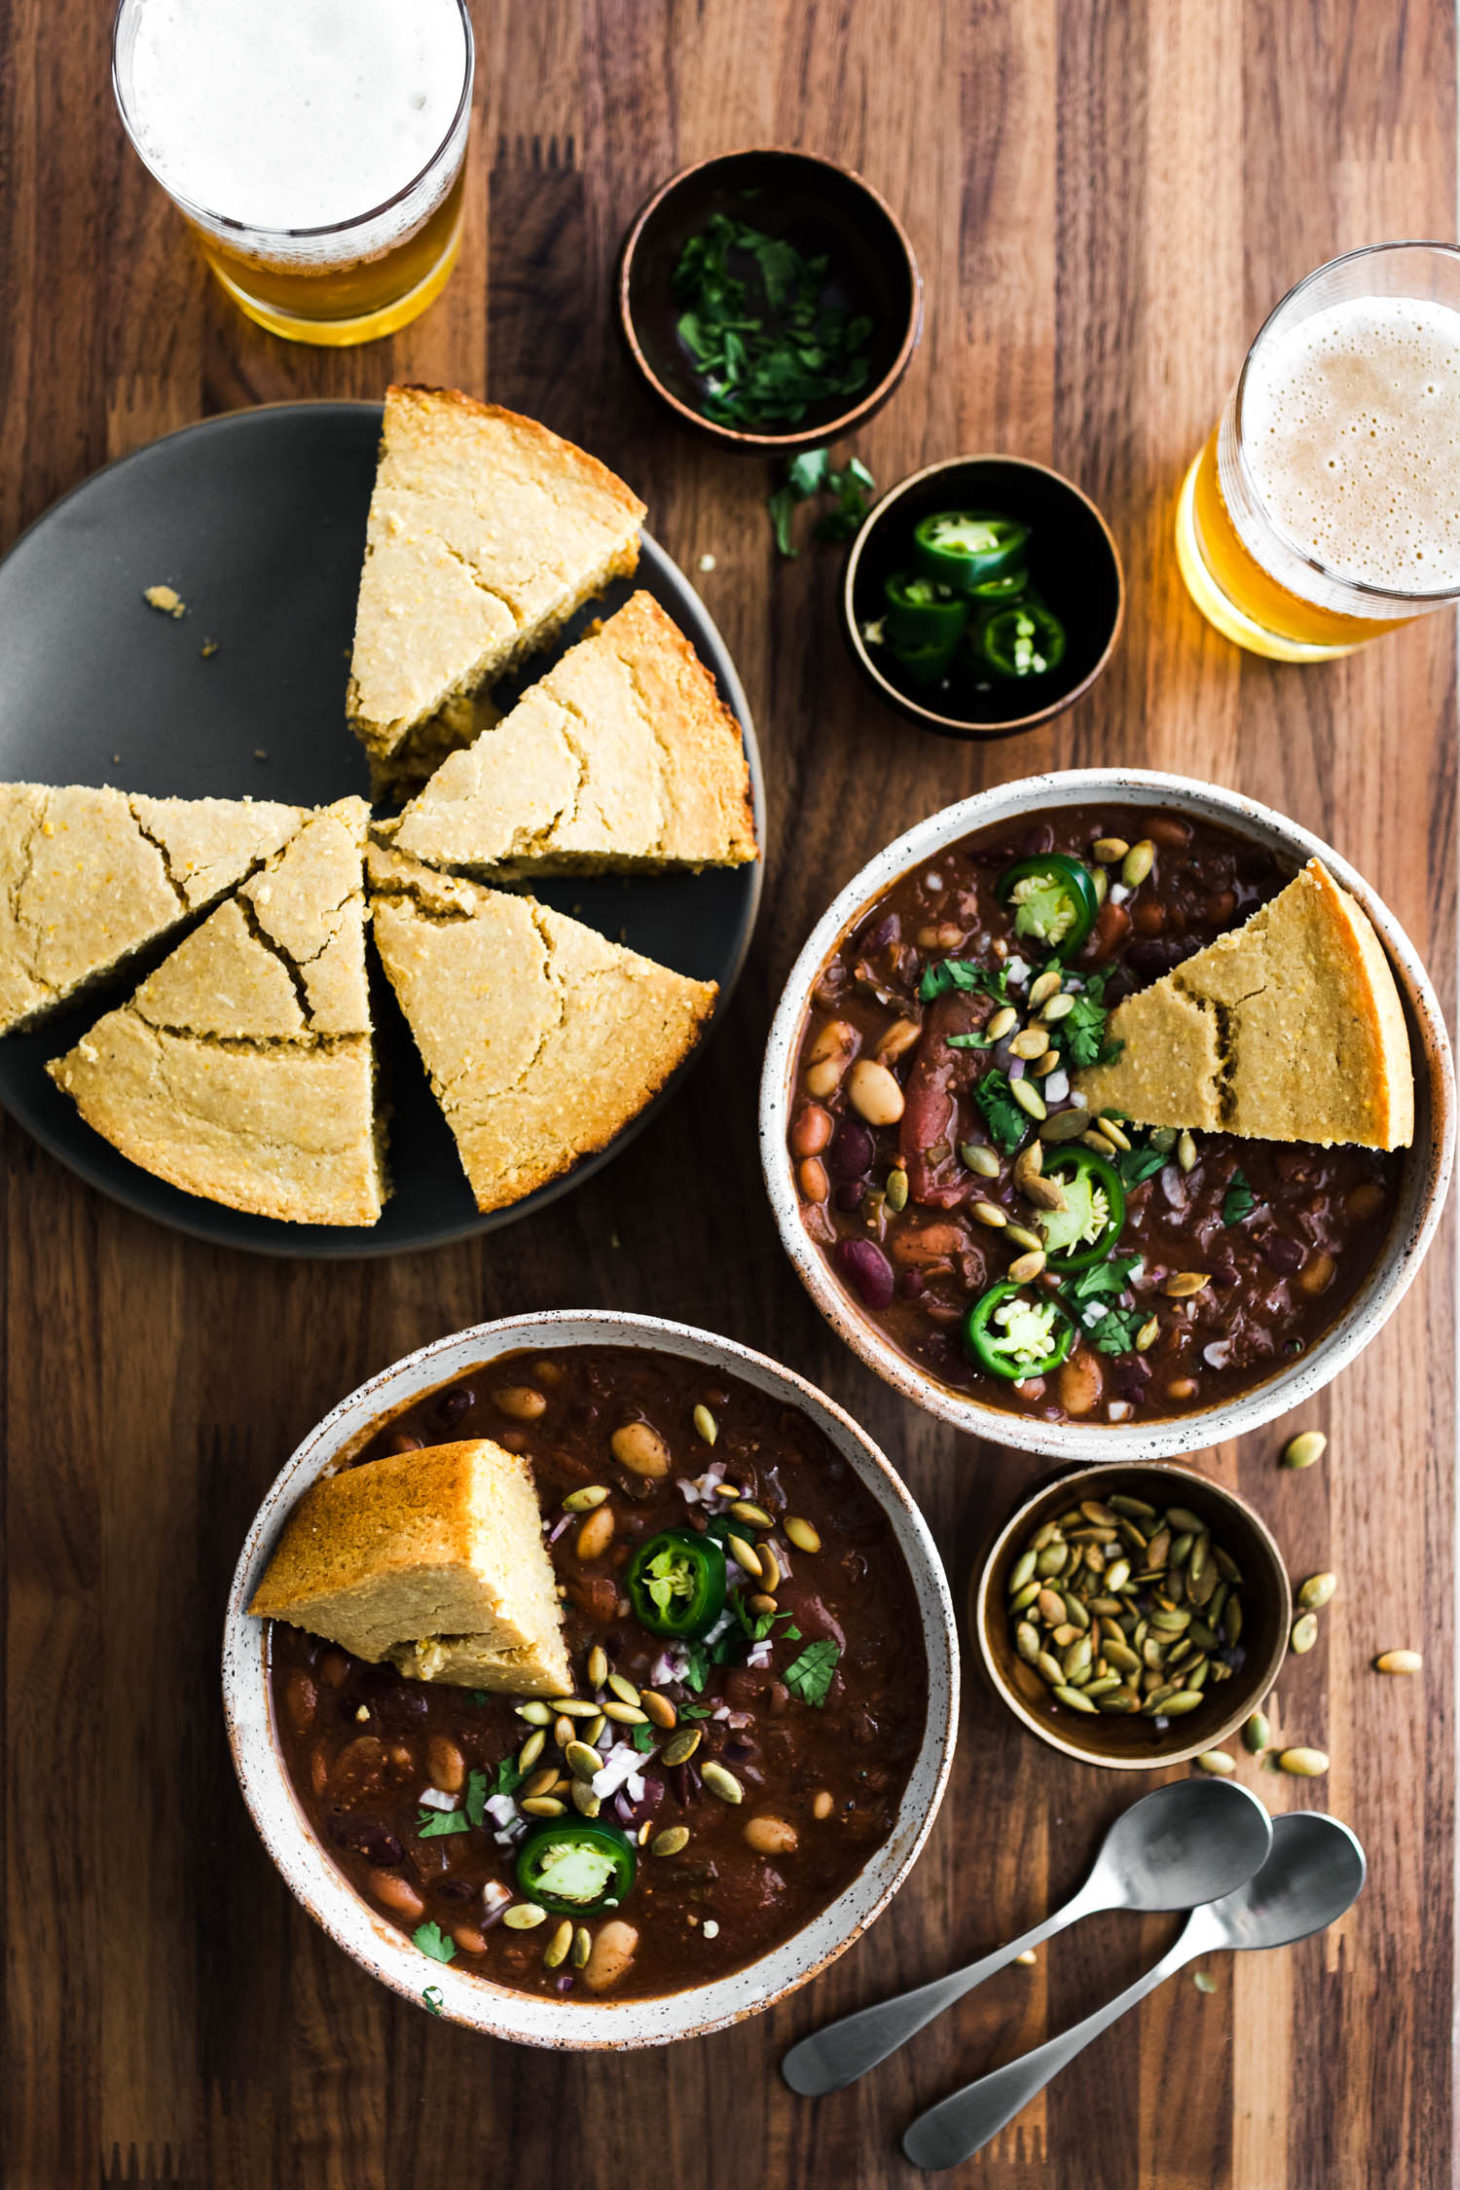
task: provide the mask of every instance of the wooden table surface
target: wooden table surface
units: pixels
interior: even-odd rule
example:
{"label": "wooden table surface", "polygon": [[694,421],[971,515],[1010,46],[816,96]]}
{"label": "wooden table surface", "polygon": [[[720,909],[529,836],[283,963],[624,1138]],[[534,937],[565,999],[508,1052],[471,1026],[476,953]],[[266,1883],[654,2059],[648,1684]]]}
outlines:
{"label": "wooden table surface", "polygon": [[[709,1063],[634,1147],[572,1198],[486,1242],[387,1263],[303,1266],[211,1251],[98,1199],[9,1124],[3,1130],[7,1573],[5,2155],[16,2190],[110,2183],[403,2190],[907,2186],[895,2139],[916,2108],[1086,2011],[1155,1958],[1170,1922],[1096,1919],[990,1985],[859,2088],[818,2106],[790,2098],[773,2072],[781,2048],[818,2021],[993,1946],[1069,1890],[1129,1787],[1045,1752],[970,1679],[954,1778],[929,1850],[893,1908],[833,1971],[774,2015],[668,2053],[574,2058],[501,2047],[433,2021],[368,1980],[297,1911],[257,1844],[232,1778],[217,1702],[219,1612],[239,1541],[264,1489],[304,1429],[361,1378],[423,1340],[504,1311],[603,1304],[674,1313],[761,1347],[807,1372],[867,1423],[923,1502],[961,1594],[974,1544],[1040,1463],[966,1441],[901,1403],[829,1336],[784,1263],[758,1181],[753,1101],[768,1016],[795,949],[832,892],[889,836],[978,787],[1046,766],[1119,761],[1173,768],[1254,792],[1335,842],[1394,907],[1450,998],[1454,912],[1454,626],[1440,615],[1337,665],[1300,670],[1243,658],[1205,627],[1183,593],[1170,537],[1175,489],[1270,303],[1328,255],[1378,238],[1454,233],[1454,12],[1439,0],[840,0],[530,0],[478,5],[478,101],[464,258],[441,304],[399,339],[345,354],[291,348],[249,327],[210,285],[174,214],[124,145],[107,78],[108,0],[10,0],[0,36],[0,544],[101,462],[210,411],[285,397],[379,394],[391,377],[461,385],[533,413],[605,457],[647,496],[656,534],[699,581],[743,674],[762,740],[771,802],[765,901],[751,963]],[[1275,1809],[1312,1802],[1353,1822],[1370,1854],[1369,1890],[1336,1930],[1295,1950],[1216,1963],[1210,1997],[1181,1977],[1092,2050],[965,2172],[997,2189],[1437,2190],[1452,2179],[1453,1806],[1451,1241],[1444,1239],[1385,1333],[1306,1418],[1331,1432],[1328,1461],[1302,1476],[1276,1472],[1284,1426],[1200,1459],[1262,1507],[1297,1573],[1332,1565],[1342,1579],[1318,1649],[1281,1681],[1281,1732],[1332,1752],[1322,1784],[1241,1769]],[[1002,448],[1055,462],[1099,499],[1120,540],[1130,581],[1125,639],[1098,690],[1052,729],[979,752],[902,728],[856,681],[835,628],[835,551],[773,559],[762,466],[713,452],[669,426],[630,376],[609,327],[614,247],[650,186],[691,157],[766,140],[806,145],[860,168],[905,215],[928,281],[927,334],[897,400],[856,445],[883,484],[940,455]],[[1425,1648],[1424,1682],[1383,1682],[1367,1661],[1390,1643]]]}

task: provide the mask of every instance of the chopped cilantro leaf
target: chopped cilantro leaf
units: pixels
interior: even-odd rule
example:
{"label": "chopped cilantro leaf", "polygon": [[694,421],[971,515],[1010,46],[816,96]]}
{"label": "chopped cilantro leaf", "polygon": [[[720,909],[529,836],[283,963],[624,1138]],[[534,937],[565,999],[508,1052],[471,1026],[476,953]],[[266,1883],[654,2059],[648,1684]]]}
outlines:
{"label": "chopped cilantro leaf", "polygon": [[830,459],[827,448],[817,448],[803,452],[792,459],[787,466],[786,488],[796,500],[806,499],[819,490],[826,478]]}
{"label": "chopped cilantro leaf", "polygon": [[800,553],[791,540],[791,522],[796,499],[788,485],[774,490],[768,497],[767,506],[772,523],[776,547],[782,558],[793,559]]}
{"label": "chopped cilantro leaf", "polygon": [[430,1957],[442,1963],[451,1963],[457,1951],[454,1942],[445,1935],[434,1921],[428,1921],[418,1926],[412,1935],[413,1944]]}
{"label": "chopped cilantro leaf", "polygon": [[1077,1070],[1115,1062],[1125,1045],[1118,1041],[1107,1041],[1105,1032],[1109,1012],[1103,1000],[1108,973],[1100,972],[1087,977],[1084,988],[1076,994],[1072,1008],[1053,1028],[1051,1038],[1061,1047],[1070,1066]]}
{"label": "chopped cilantro leaf", "polygon": [[1137,1306],[1131,1309],[1111,1308],[1092,1329],[1085,1330],[1086,1339],[1100,1352],[1109,1355],[1123,1355],[1135,1350],[1135,1338],[1146,1319],[1146,1310]]}
{"label": "chopped cilantro leaf", "polygon": [[710,1707],[703,1704],[681,1704],[679,1708],[678,1715],[681,1720],[700,1720],[710,1716]]}
{"label": "chopped cilantro leaf", "polygon": [[1077,1307],[1095,1298],[1118,1295],[1126,1289],[1131,1277],[1142,1268],[1142,1256],[1116,1254],[1069,1278],[1062,1287],[1067,1296]]}
{"label": "chopped cilantro leaf", "polygon": [[835,507],[823,513],[816,523],[816,538],[842,543],[852,539],[860,528],[868,512],[875,489],[875,481],[865,465],[853,457],[841,471],[829,471],[824,478],[824,489],[835,497]]}
{"label": "chopped cilantro leaf", "polygon": [[1132,1189],[1148,1180],[1164,1167],[1168,1159],[1168,1151],[1135,1141],[1129,1150],[1119,1150],[1111,1160],[1127,1189]]}
{"label": "chopped cilantro leaf", "polygon": [[1011,1153],[1021,1145],[1030,1128],[1031,1121],[1022,1108],[1013,1100],[1007,1076],[1002,1071],[994,1070],[985,1074],[973,1091],[974,1098],[988,1125],[991,1135],[1006,1153]]}
{"label": "chopped cilantro leaf", "polygon": [[499,1762],[492,1791],[498,1795],[513,1795],[524,1777],[512,1756],[506,1756]]}
{"label": "chopped cilantro leaf", "polygon": [[[473,1769],[469,1772],[465,1804],[465,1812],[469,1825],[478,1829],[484,1824],[488,1782],[485,1771]],[[514,1763],[514,1786],[520,1782],[520,1776]]]}
{"label": "chopped cilantro leaf", "polygon": [[472,1703],[479,1708],[485,1707],[489,1700],[488,1691],[478,1689],[470,1691]]}
{"label": "chopped cilantro leaf", "polygon": [[823,1638],[809,1644],[784,1672],[782,1677],[791,1693],[804,1703],[818,1707],[824,1706],[841,1652],[839,1645],[832,1638]]}
{"label": "chopped cilantro leaf", "polygon": [[444,2004],[444,1996],[439,1987],[432,1985],[423,1989],[422,1999],[429,2012],[437,2016],[441,2015]]}
{"label": "chopped cilantro leaf", "polygon": [[633,1725],[630,1731],[632,1744],[636,1751],[647,1754],[653,1749],[654,1739],[654,1730],[651,1724],[646,1723]]}
{"label": "chopped cilantro leaf", "polygon": [[687,1646],[685,1669],[683,1675],[684,1684],[697,1694],[703,1693],[712,1662],[709,1652],[703,1643],[696,1641]]}
{"label": "chopped cilantro leaf", "polygon": [[791,243],[717,212],[683,246],[672,277],[680,342],[701,379],[700,408],[714,422],[752,428],[799,425],[812,405],[862,389],[870,377],[871,320],[850,314],[827,298],[829,263],[825,255],[805,256]]}
{"label": "chopped cilantro leaf", "polygon": [[419,1838],[440,1837],[467,1832],[469,1828],[469,1821],[464,1809],[442,1810],[427,1806],[420,1809],[415,1829]]}
{"label": "chopped cilantro leaf", "polygon": [[925,967],[919,985],[918,994],[921,1001],[928,1002],[951,990],[986,993],[1000,1003],[1007,1003],[1007,978],[1003,967],[986,967],[974,961],[947,958]]}
{"label": "chopped cilantro leaf", "polygon": [[974,1033],[947,1036],[948,1047],[960,1049],[985,1049],[995,1046],[992,1040],[985,1035]]}
{"label": "chopped cilantro leaf", "polygon": [[[1136,1334],[1146,1320],[1147,1311],[1138,1304],[1128,1309],[1113,1304],[1144,1265],[1140,1256],[1116,1254],[1065,1280],[1062,1289],[1067,1307],[1075,1317],[1087,1342],[1103,1354],[1118,1355],[1133,1352]],[[1106,1311],[1093,1322],[1087,1321],[1083,1311],[1092,1302],[1100,1302]]]}
{"label": "chopped cilantro leaf", "polygon": [[1233,1173],[1222,1202],[1222,1221],[1224,1226],[1232,1226],[1241,1222],[1257,1207],[1257,1198],[1242,1170],[1238,1168]]}

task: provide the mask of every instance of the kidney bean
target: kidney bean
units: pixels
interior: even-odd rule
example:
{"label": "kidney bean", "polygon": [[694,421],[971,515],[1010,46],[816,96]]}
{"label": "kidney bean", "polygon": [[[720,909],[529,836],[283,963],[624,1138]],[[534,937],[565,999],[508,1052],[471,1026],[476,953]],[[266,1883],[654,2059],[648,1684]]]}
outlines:
{"label": "kidney bean", "polygon": [[1041,856],[1052,850],[1054,842],[1054,830],[1052,824],[1041,822],[1029,828],[1019,839],[1018,856],[1022,858]]}
{"label": "kidney bean", "polygon": [[1189,823],[1177,817],[1166,814],[1156,814],[1145,817],[1142,823],[1142,833],[1158,845],[1180,849],[1190,844],[1193,832]]}
{"label": "kidney bean", "polygon": [[366,1890],[376,1899],[395,1913],[411,1921],[419,1921],[425,1912],[425,1903],[408,1881],[393,1872],[373,1869],[366,1878]]}
{"label": "kidney bean", "polygon": [[290,1677],[285,1694],[285,1705],[290,1721],[296,1732],[304,1733],[313,1725],[318,1703],[318,1690],[313,1680],[304,1672],[296,1672]]}
{"label": "kidney bean", "polygon": [[611,1575],[568,1579],[566,1586],[569,1600],[596,1625],[607,1626],[615,1619],[618,1599],[617,1587]]}
{"label": "kidney bean", "polygon": [[809,1103],[800,1110],[793,1123],[790,1136],[793,1153],[800,1158],[819,1156],[825,1149],[832,1136],[834,1123],[831,1113],[820,1104]]}
{"label": "kidney bean", "polygon": [[[915,1269],[908,1269],[903,1272],[898,1281],[898,1290],[901,1295],[909,1299],[917,1299],[925,1289],[926,1280],[922,1272]],[[896,1236],[894,1236],[894,1247],[896,1244]]]}
{"label": "kidney bean", "polygon": [[445,1427],[455,1426],[474,1405],[474,1396],[468,1388],[458,1387],[441,1395],[434,1404],[433,1412],[437,1420]]}
{"label": "kidney bean", "polygon": [[826,1167],[831,1178],[839,1183],[863,1179],[873,1164],[875,1150],[874,1136],[868,1126],[856,1118],[844,1117],[837,1126],[825,1158]]}
{"label": "kidney bean", "polygon": [[1132,917],[1133,928],[1136,934],[1146,937],[1158,936],[1165,928],[1167,917],[1166,906],[1158,899],[1144,899],[1135,906]]}
{"label": "kidney bean", "polygon": [[1347,1197],[1345,1207],[1348,1214],[1361,1221],[1366,1221],[1379,1213],[1385,1205],[1386,1198],[1384,1189],[1376,1182],[1363,1182],[1352,1190]]}
{"label": "kidney bean", "polygon": [[1262,1252],[1270,1267],[1284,1274],[1290,1274],[1300,1269],[1304,1260],[1303,1250],[1299,1244],[1283,1235],[1275,1233],[1263,1242]]}
{"label": "kidney bean", "polygon": [[1108,898],[1101,907],[1091,936],[1081,950],[1080,957],[1083,962],[1101,962],[1111,956],[1123,943],[1131,931],[1131,917],[1125,907]]}
{"label": "kidney bean", "polygon": [[892,1302],[895,1286],[892,1265],[880,1247],[870,1240],[851,1239],[839,1242],[835,1251],[837,1263],[843,1275],[851,1284],[865,1306],[874,1311],[885,1309]]}
{"label": "kidney bean", "polygon": [[865,1190],[864,1183],[859,1180],[840,1185],[836,1190],[834,1199],[837,1209],[845,1213],[850,1213],[860,1209]]}
{"label": "kidney bean", "polygon": [[389,1440],[388,1451],[393,1454],[400,1454],[412,1450],[423,1449],[423,1440],[418,1436],[408,1432],[399,1432]]}
{"label": "kidney bean", "polygon": [[342,1807],[348,1807],[379,1788],[385,1776],[386,1752],[384,1742],[372,1735],[362,1735],[347,1744],[335,1759],[330,1774],[329,1784],[335,1799]]}
{"label": "kidney bean", "polygon": [[1228,888],[1208,898],[1204,908],[1204,918],[1213,925],[1223,927],[1229,924],[1236,914],[1237,904],[1235,892]]}
{"label": "kidney bean", "polygon": [[404,1852],[401,1843],[380,1821],[360,1818],[338,1811],[331,1811],[326,1821],[328,1835],[338,1846],[365,1856],[373,1865],[384,1867],[401,1864]]}
{"label": "kidney bean", "polygon": [[892,1236],[890,1245],[893,1258],[899,1264],[920,1267],[951,1263],[956,1257],[973,1251],[973,1243],[966,1227],[951,1221],[920,1224],[915,1227],[900,1227]]}
{"label": "kidney bean", "polygon": [[861,953],[870,953],[887,947],[900,939],[901,929],[900,915],[892,911],[876,921],[872,928],[857,939],[856,946]]}

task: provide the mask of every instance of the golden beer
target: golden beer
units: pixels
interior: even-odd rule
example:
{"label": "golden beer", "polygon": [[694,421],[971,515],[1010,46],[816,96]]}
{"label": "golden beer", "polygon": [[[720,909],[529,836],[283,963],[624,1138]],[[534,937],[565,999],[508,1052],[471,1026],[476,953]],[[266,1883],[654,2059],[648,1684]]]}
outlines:
{"label": "golden beer", "polygon": [[207,0],[121,0],[114,35],[113,76],[122,118],[141,158],[181,210],[220,284],[248,316],[285,338],[340,347],[395,332],[424,310],[446,284],[460,245],[474,44],[465,0]]}
{"label": "golden beer", "polygon": [[1328,660],[1460,596],[1460,252],[1445,245],[1399,244],[1355,252],[1319,270],[1284,299],[1261,330],[1223,417],[1189,469],[1178,504],[1176,533],[1181,570],[1196,604],[1218,629],[1251,651],[1288,661]]}

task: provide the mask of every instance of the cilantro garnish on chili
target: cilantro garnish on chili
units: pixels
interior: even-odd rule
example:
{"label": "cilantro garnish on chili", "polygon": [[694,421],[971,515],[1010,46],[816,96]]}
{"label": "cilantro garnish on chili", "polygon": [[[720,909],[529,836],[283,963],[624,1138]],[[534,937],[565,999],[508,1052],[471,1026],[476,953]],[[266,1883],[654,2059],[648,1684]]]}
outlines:
{"label": "cilantro garnish on chili", "polygon": [[849,313],[828,299],[829,259],[824,255],[805,256],[794,244],[718,212],[683,247],[672,276],[679,339],[701,382],[700,408],[712,422],[752,430],[801,425],[811,407],[858,392],[867,384],[872,366],[867,352],[874,324],[866,315]]}
{"label": "cilantro garnish on chili", "polygon": [[1021,1145],[1030,1128],[1031,1121],[1027,1113],[1014,1101],[1007,1075],[996,1069],[985,1074],[973,1091],[974,1100],[982,1113],[994,1139],[1006,1153],[1011,1153]]}
{"label": "cilantro garnish on chili", "polygon": [[434,1960],[443,1963],[450,1963],[455,1957],[457,1950],[454,1943],[433,1920],[419,1925],[411,1936],[414,1945]]}
{"label": "cilantro garnish on chili", "polygon": [[832,1638],[823,1638],[811,1643],[785,1670],[782,1677],[788,1689],[802,1702],[819,1708],[825,1704],[841,1651],[839,1646]]}
{"label": "cilantro garnish on chili", "polygon": [[1253,1212],[1257,1205],[1257,1198],[1242,1170],[1238,1167],[1233,1173],[1222,1203],[1222,1223],[1226,1228],[1241,1222]]}

